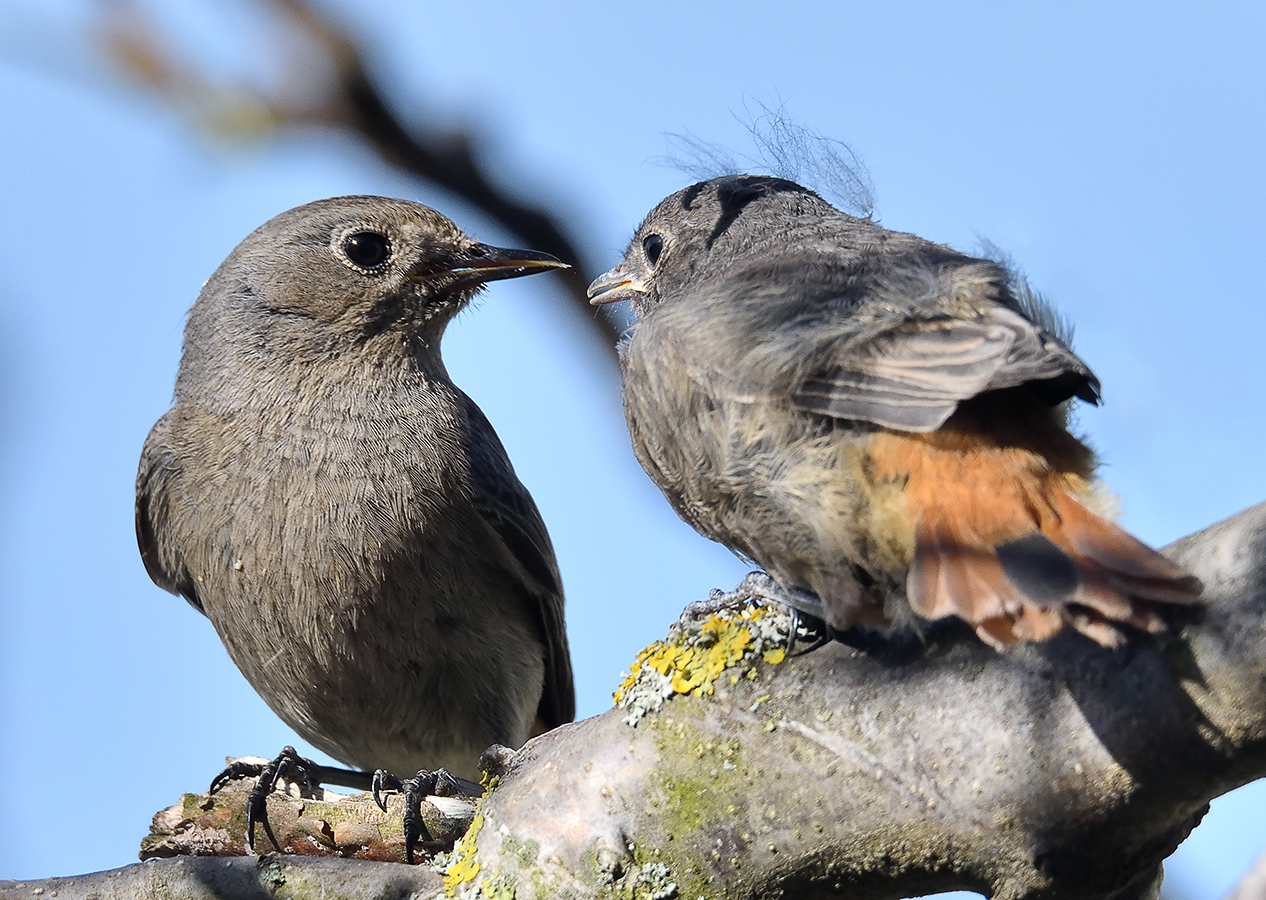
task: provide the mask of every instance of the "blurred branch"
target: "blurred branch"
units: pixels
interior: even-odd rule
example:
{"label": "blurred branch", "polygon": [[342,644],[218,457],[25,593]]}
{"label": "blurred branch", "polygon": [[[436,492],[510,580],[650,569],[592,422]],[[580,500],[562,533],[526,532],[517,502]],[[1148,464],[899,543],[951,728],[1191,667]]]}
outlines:
{"label": "blurred branch", "polygon": [[[307,52],[289,62],[310,72],[291,71],[286,81],[297,89],[291,92],[219,87],[183,62],[136,4],[121,0],[104,5],[105,26],[102,37],[115,62],[145,88],[180,108],[192,108],[222,131],[258,131],[310,125],[344,129],[358,136],[389,164],[465,200],[501,226],[527,248],[547,252],[575,266],[562,275],[572,312],[600,345],[604,356],[612,362],[622,326],[589,305],[584,291],[596,273],[558,215],[548,211],[544,202],[522,202],[498,186],[478,157],[476,138],[466,131],[412,132],[393,111],[380,85],[371,77],[364,49],[344,28],[305,0],[257,0],[307,39]],[[333,76],[327,79],[307,77],[322,61]]]}
{"label": "blurred branch", "polygon": [[1263,853],[1243,876],[1236,886],[1223,900],[1266,900],[1266,853]]}

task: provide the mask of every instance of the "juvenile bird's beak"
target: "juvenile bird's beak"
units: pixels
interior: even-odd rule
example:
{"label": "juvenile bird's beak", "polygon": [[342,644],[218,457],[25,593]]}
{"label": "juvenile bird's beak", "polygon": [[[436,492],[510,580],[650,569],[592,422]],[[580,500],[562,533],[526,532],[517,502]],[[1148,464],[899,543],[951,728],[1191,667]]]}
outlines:
{"label": "juvenile bird's beak", "polygon": [[446,274],[457,281],[455,286],[467,286],[543,272],[552,269],[567,269],[569,265],[546,253],[528,250],[498,248],[481,243],[476,243],[454,258],[451,265],[444,269],[414,276],[414,280],[425,280]]}
{"label": "juvenile bird's beak", "polygon": [[596,306],[606,305],[632,299],[635,294],[643,294],[647,292],[647,286],[640,280],[624,273],[619,265],[593,280],[586,290],[590,304]]}

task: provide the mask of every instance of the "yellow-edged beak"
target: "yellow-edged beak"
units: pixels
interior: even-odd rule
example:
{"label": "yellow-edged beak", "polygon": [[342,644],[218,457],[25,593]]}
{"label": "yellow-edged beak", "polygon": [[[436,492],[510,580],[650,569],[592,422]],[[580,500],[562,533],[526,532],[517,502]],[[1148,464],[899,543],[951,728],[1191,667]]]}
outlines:
{"label": "yellow-edged beak", "polygon": [[645,294],[648,290],[647,286],[637,278],[627,275],[617,266],[595,279],[587,288],[587,295],[591,305],[601,306],[632,299],[635,294]]}

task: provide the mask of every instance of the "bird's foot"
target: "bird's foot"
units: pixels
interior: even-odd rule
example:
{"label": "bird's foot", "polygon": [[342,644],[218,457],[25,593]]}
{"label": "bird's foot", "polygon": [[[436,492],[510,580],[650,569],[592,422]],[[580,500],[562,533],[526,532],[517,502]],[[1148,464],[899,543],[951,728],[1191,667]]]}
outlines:
{"label": "bird's foot", "polygon": [[[701,619],[719,612],[735,611],[751,601],[774,602],[794,608],[798,605],[787,591],[778,586],[768,574],[760,571],[754,571],[745,576],[741,582],[732,590],[728,592],[713,588],[707,601],[692,602],[683,609],[680,619]],[[820,606],[815,597],[805,592],[795,592],[805,594],[812,602]]]}
{"label": "bird's foot", "polygon": [[[828,643],[837,636],[836,632],[820,618],[801,611],[795,607],[790,607],[792,623],[785,648],[787,656],[802,656],[820,648]],[[804,645],[803,649],[796,651],[797,642]]]}
{"label": "bird's foot", "polygon": [[234,761],[214,778],[209,789],[209,794],[215,794],[232,781],[251,777],[257,778],[247,802],[247,841],[251,849],[255,850],[254,837],[256,824],[260,824],[274,847],[280,852],[281,848],[272,830],[267,811],[267,798],[276,788],[279,781],[288,781],[299,785],[301,791],[312,791],[321,785],[323,776],[329,769],[309,759],[300,756],[292,746],[286,746],[276,758],[266,763],[256,763],[243,760]]}
{"label": "bird's foot", "polygon": [[421,770],[412,778],[402,779],[384,769],[377,769],[373,774],[372,793],[375,801],[383,811],[387,811],[387,804],[381,795],[386,792],[404,793],[403,821],[407,863],[414,864],[414,851],[420,842],[433,840],[421,815],[421,803],[427,796],[474,798],[482,795],[482,788],[472,782],[456,777],[446,769]]}
{"label": "bird's foot", "polygon": [[786,650],[789,655],[798,642],[808,642],[809,646],[799,654],[808,653],[832,640],[832,631],[821,618],[822,603],[816,595],[808,591],[795,588],[783,589],[765,572],[755,571],[750,573],[731,591],[712,590],[708,600],[689,603],[680,615],[681,620],[698,620],[717,613],[735,611],[749,602],[776,603],[787,608],[792,616],[792,626],[789,631]]}

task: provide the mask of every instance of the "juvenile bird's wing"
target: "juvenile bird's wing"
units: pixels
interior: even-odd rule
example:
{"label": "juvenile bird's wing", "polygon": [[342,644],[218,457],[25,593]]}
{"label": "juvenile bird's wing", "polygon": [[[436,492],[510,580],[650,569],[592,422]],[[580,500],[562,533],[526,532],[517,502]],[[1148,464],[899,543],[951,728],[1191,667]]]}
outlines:
{"label": "juvenile bird's wing", "polygon": [[[528,577],[525,592],[533,605],[545,651],[545,683],[538,713],[549,728],[575,720],[575,693],[564,616],[564,600],[561,579],[550,538],[536,505],[515,474],[492,426],[473,402],[467,401],[467,411],[471,429],[470,444],[472,451],[470,478],[475,506],[502,541]],[[495,453],[481,448],[495,448]]]}
{"label": "juvenile bird's wing", "polygon": [[987,391],[1035,383],[1049,403],[1056,403],[1075,395],[1094,403],[1098,397],[1097,380],[1081,360],[1053,336],[1008,308],[993,306],[971,318],[944,316],[904,322],[864,343],[833,354],[826,366],[810,374],[793,392],[793,400],[802,409],[839,418],[864,420],[903,431],[928,432],[938,428],[955,410],[959,402]]}
{"label": "juvenile bird's wing", "polygon": [[205,612],[197,595],[195,584],[180,555],[171,542],[172,529],[170,525],[171,501],[169,495],[170,482],[176,466],[175,455],[170,439],[171,419],[175,411],[168,411],[152,428],[144,444],[138,470],[136,490],[135,523],[138,546],[147,572],[154,582],[167,591],[182,596],[200,612]]}
{"label": "juvenile bird's wing", "polygon": [[[819,288],[821,301],[801,310],[785,325],[796,333],[809,335],[804,376],[791,388],[793,401],[805,410],[840,418],[862,420],[901,430],[924,433],[938,428],[962,401],[984,392],[1030,384],[1051,406],[1073,396],[1097,403],[1098,383],[1091,371],[1058,336],[1039,323],[1053,317],[1016,277],[994,262],[969,258],[909,236],[896,235],[894,252],[859,255],[846,268],[846,276]],[[1023,300],[1012,294],[1012,283],[1021,284]],[[814,327],[805,327],[796,319],[808,319]]]}

